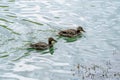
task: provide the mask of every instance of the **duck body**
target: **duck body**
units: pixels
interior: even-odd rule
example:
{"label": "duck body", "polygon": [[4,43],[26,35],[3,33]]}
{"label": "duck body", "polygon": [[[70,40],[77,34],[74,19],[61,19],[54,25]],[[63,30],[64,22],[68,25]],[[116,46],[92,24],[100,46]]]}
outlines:
{"label": "duck body", "polygon": [[76,30],[74,29],[67,29],[69,30],[64,30],[59,32],[60,37],[61,36],[68,37],[73,37],[78,35]]}
{"label": "duck body", "polygon": [[29,46],[37,50],[44,50],[49,48],[53,46],[53,42],[58,42],[52,38],[49,38],[48,40],[48,44],[44,42],[40,42],[33,44],[32,44]]}
{"label": "duck body", "polygon": [[35,49],[38,50],[44,50],[49,48],[49,45],[47,43],[43,42],[37,42],[39,43],[31,44],[30,46]]}
{"label": "duck body", "polygon": [[85,32],[82,27],[79,26],[77,29],[69,29],[61,31],[58,33],[60,36],[67,37],[74,37],[80,35],[82,31]]}

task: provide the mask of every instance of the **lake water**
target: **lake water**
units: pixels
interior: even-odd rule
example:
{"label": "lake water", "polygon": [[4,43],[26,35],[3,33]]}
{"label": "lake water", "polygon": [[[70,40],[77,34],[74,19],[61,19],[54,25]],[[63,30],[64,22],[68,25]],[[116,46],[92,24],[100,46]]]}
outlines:
{"label": "lake water", "polygon": [[[120,80],[120,0],[0,0],[0,80]],[[76,28],[77,26],[81,26],[85,29],[86,33],[83,33],[82,37],[73,42],[68,42],[62,38],[58,39],[57,33],[61,30],[72,28]],[[47,42],[48,37],[53,37],[59,41],[54,45],[54,51],[52,55],[47,49],[43,55],[43,52],[34,50],[28,50],[29,44],[41,41]]]}

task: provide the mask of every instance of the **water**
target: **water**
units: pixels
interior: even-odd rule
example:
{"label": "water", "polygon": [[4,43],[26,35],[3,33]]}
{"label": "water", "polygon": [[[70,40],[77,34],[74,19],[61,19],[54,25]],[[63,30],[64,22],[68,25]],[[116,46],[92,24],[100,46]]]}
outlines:
{"label": "water", "polygon": [[[120,22],[120,0],[0,0],[0,80],[120,80],[120,57],[120,26],[119,28]],[[54,46],[55,50],[52,56],[50,53],[42,54],[43,53],[35,50],[31,51],[27,50],[30,43],[35,42],[42,41],[47,42],[48,37],[53,37],[57,40],[57,32],[64,29],[71,28],[76,28],[78,25],[82,26],[86,31],[82,37],[77,40],[73,42],[67,42],[61,37]]]}

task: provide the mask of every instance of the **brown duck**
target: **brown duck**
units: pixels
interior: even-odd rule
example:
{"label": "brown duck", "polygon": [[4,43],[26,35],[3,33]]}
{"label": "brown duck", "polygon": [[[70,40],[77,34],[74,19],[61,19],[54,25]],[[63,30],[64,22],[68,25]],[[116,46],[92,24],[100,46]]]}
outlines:
{"label": "brown duck", "polygon": [[80,34],[82,33],[80,32],[85,32],[83,28],[80,26],[79,25],[77,29],[72,29],[64,30],[59,32],[59,35],[65,37],[74,37]]}
{"label": "brown duck", "polygon": [[54,38],[50,37],[48,40],[48,44],[44,42],[40,42],[33,44],[32,44],[29,46],[37,50],[43,50],[53,47],[53,45],[56,41],[57,42]]}

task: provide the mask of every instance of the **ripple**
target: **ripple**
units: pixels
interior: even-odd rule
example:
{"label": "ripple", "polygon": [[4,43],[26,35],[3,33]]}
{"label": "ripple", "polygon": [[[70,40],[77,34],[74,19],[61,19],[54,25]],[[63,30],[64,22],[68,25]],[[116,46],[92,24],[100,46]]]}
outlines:
{"label": "ripple", "polygon": [[[120,58],[119,60],[120,45],[119,43],[120,39],[119,35],[120,35],[119,26],[120,14],[119,16],[120,10],[119,11],[120,4],[119,0],[112,1],[104,0],[106,1],[100,0],[97,1],[93,0],[92,1],[86,0],[50,0],[52,1],[44,0],[17,0],[19,1],[13,0],[0,0],[0,65],[0,80],[55,80],[53,79],[62,80],[105,80],[103,79],[119,80],[120,76]],[[42,41],[47,42],[48,37],[53,37],[59,41],[54,45],[55,51],[54,49],[54,54],[50,54],[49,50],[45,51],[46,55],[42,52],[34,50],[29,51],[28,48],[30,43]],[[81,26],[85,29],[86,33],[83,33],[83,36],[75,39],[73,42],[68,42],[71,40],[67,38],[62,38],[58,39],[58,31],[71,28],[76,28],[77,26]]]}

